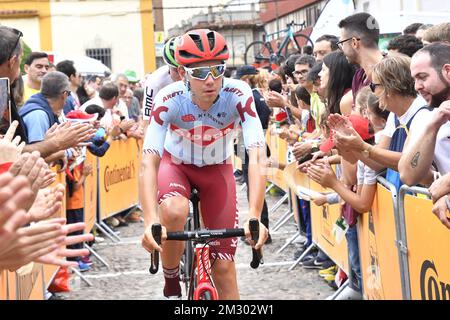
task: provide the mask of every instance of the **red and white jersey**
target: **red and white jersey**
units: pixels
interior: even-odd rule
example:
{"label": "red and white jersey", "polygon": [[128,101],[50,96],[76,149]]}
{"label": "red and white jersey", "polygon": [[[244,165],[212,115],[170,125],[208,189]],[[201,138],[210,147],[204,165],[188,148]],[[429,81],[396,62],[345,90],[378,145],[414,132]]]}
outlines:
{"label": "red and white jersey", "polygon": [[149,120],[150,118],[151,111],[154,105],[155,98],[157,94],[161,89],[170,84],[174,82],[170,75],[169,67],[166,64],[155,71],[146,79],[144,89],[143,106],[143,113],[142,111],[143,120]]}
{"label": "red and white jersey", "polygon": [[174,157],[184,163],[202,166],[222,163],[232,155],[234,140],[237,129],[242,128],[245,148],[262,147],[266,144],[263,130],[255,106],[252,91],[248,84],[240,80],[224,78],[223,86],[215,103],[206,112],[192,102],[191,95],[185,84],[181,81],[171,84],[160,90],[156,97],[149,124],[144,141],[144,153],[153,153],[162,157],[164,149]]}

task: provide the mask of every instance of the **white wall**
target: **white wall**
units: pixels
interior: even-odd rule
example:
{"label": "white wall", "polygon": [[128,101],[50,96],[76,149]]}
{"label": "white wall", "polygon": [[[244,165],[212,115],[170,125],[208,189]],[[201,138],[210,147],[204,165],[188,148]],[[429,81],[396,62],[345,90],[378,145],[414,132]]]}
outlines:
{"label": "white wall", "polygon": [[95,48],[111,48],[111,68],[113,73],[119,73],[129,69],[136,71],[139,77],[144,75],[144,64],[140,9],[140,2],[134,0],[112,1],[91,1],[75,2],[66,0],[62,2],[51,2],[53,41],[53,51],[64,56],[77,55],[85,55],[85,50]]}
{"label": "white wall", "polygon": [[32,18],[25,18],[1,19],[0,24],[20,30],[23,34],[23,39],[27,45],[31,48],[32,51],[40,51],[41,46],[40,41],[40,32],[39,21],[37,17]]}

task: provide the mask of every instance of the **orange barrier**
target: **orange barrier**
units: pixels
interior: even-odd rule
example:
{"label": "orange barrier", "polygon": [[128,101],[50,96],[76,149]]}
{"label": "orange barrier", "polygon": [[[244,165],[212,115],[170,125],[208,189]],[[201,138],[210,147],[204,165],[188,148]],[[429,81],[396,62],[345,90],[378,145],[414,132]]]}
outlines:
{"label": "orange barrier", "polygon": [[93,155],[87,150],[85,164],[91,164],[92,168],[92,173],[86,178],[84,186],[84,221],[86,224],[85,232],[90,232],[94,226],[96,222],[97,214],[97,201],[98,183],[97,174],[98,162],[97,157]]}
{"label": "orange barrier", "polygon": [[7,300],[8,296],[8,275],[7,271],[0,271],[0,300]]}
{"label": "orange barrier", "polygon": [[16,284],[17,288],[15,300],[43,300],[45,292],[43,277],[43,268],[41,264],[35,263],[31,263],[21,268],[14,273],[16,278]]}
{"label": "orange barrier", "polygon": [[[340,204],[320,206],[315,205],[314,202],[310,202],[311,206],[311,214],[312,234],[313,242],[323,251],[342,269],[348,274],[349,269],[347,243],[345,238],[339,243],[337,243],[333,234],[333,227],[336,221],[340,216]],[[310,183],[310,188],[315,191],[320,192],[329,192],[330,190],[325,189],[320,185],[311,180]]]}
{"label": "orange barrier", "polygon": [[140,155],[138,143],[135,139],[129,139],[126,141],[114,141],[111,145],[105,157],[98,158],[99,166],[99,185],[98,189],[100,202],[100,217],[102,220],[134,206],[138,204],[138,169],[140,165],[139,161]]}
{"label": "orange barrier", "polygon": [[280,188],[287,192],[288,188],[283,175],[283,170],[287,163],[286,158],[287,148],[287,144],[285,140],[279,138],[278,135],[272,135],[270,128],[266,133],[266,142],[270,149],[271,153],[271,157],[277,160],[280,166],[281,170],[277,168],[269,168],[268,171],[267,180],[271,182]]}
{"label": "orange barrier", "polygon": [[396,221],[395,217],[397,208],[396,203],[396,191],[394,186],[390,186],[390,190],[378,182],[376,195],[372,207],[370,211],[359,216],[358,227],[358,237],[360,256],[360,260],[363,285],[363,291],[365,299],[378,300],[398,300],[402,299],[402,286],[398,250],[396,246]]}
{"label": "orange barrier", "polygon": [[406,263],[404,273],[406,277],[405,299],[440,300],[450,300],[450,232],[439,220],[432,212],[432,201],[411,195],[405,195],[405,192],[417,192],[417,194],[428,194],[428,190],[420,188],[402,186],[399,198],[399,207],[401,219],[402,233],[404,237],[403,241],[407,248],[406,253],[403,257]]}

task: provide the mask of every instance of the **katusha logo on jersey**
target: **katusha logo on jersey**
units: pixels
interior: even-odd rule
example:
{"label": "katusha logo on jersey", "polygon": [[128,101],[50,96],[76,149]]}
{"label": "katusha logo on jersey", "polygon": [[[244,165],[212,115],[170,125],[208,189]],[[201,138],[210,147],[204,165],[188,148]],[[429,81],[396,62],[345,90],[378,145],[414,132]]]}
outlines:
{"label": "katusha logo on jersey", "polygon": [[439,280],[439,275],[435,264],[433,261],[425,260],[422,265],[420,273],[420,282],[421,300],[450,300],[450,284]]}
{"label": "katusha logo on jersey", "polygon": [[184,129],[180,128],[173,124],[170,125],[171,131],[188,140],[195,144],[199,145],[203,147],[208,146],[212,144],[226,136],[233,131],[234,123],[231,124],[221,129],[219,129],[209,126],[197,126],[189,130]]}

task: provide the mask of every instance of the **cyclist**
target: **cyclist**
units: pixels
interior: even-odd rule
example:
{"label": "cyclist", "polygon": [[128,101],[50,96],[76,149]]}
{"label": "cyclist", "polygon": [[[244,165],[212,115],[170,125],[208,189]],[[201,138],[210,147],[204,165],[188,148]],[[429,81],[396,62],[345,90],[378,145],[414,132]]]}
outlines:
{"label": "cyclist", "polygon": [[[177,241],[164,242],[166,231],[182,231],[188,215],[191,185],[199,191],[202,219],[207,229],[238,228],[238,217],[236,207],[236,188],[232,165],[229,160],[233,150],[234,137],[238,128],[242,126],[245,145],[249,153],[249,182],[250,195],[249,218],[255,217],[260,219],[264,197],[265,179],[264,170],[266,162],[264,134],[256,111],[251,88],[243,81],[224,78],[225,62],[229,56],[225,39],[219,33],[206,29],[196,29],[183,35],[176,47],[175,56],[180,66],[178,70],[184,81],[171,84],[161,90],[157,95],[144,142],[142,166],[139,183],[140,197],[144,212],[145,232],[142,241],[143,247],[150,252],[155,249],[161,252],[162,263],[165,280],[164,297],[181,297],[181,288],[179,282],[179,265],[185,243]],[[239,299],[234,258],[238,238],[227,239],[219,239],[211,243],[212,275],[220,299]],[[151,226],[157,222],[161,222],[163,243],[159,247],[152,237]],[[256,245],[250,241],[258,250],[267,239],[267,229],[260,223],[259,241]],[[247,221],[244,226],[247,239],[251,240]]]}
{"label": "cyclist", "polygon": [[150,119],[151,111],[153,107],[156,95],[161,89],[168,85],[181,79],[177,69],[179,65],[176,61],[174,55],[174,51],[178,37],[172,37],[165,43],[163,51],[163,58],[165,65],[159,68],[146,79],[144,88],[143,109],[143,120],[146,128]]}

